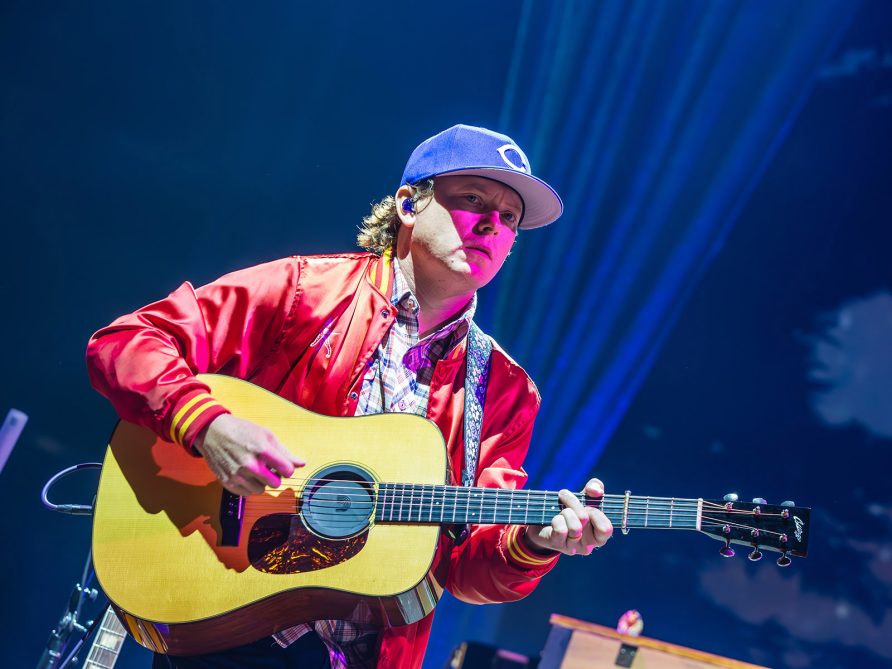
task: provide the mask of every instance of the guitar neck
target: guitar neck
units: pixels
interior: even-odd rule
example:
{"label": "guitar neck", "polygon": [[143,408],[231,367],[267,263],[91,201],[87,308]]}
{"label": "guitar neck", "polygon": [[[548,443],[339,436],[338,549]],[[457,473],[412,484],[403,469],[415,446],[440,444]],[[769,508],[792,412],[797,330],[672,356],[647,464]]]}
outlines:
{"label": "guitar neck", "polygon": [[[557,493],[552,491],[516,490],[454,486],[390,483],[380,483],[378,493],[375,514],[376,522],[382,523],[546,525],[564,508]],[[600,499],[592,499],[579,492],[576,496],[585,506],[599,508],[618,529],[646,528],[700,530],[702,500],[690,499],[625,495],[605,495]]]}
{"label": "guitar neck", "polygon": [[94,638],[92,645],[84,662],[84,669],[112,669],[117,661],[123,642],[127,635],[123,626],[112,609],[108,607],[99,628]]}

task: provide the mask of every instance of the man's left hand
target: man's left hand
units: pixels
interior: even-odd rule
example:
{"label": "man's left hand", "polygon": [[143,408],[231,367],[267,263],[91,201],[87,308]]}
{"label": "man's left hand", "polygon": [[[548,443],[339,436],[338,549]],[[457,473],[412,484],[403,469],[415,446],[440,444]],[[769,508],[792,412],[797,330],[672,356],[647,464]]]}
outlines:
{"label": "man's left hand", "polygon": [[[588,555],[608,542],[613,532],[612,523],[600,509],[584,506],[574,494],[565,488],[559,492],[559,499],[565,508],[553,518],[550,525],[538,527],[528,527],[524,536],[526,541],[532,546],[540,550],[553,550],[569,555],[583,554]],[[604,485],[599,479],[593,478],[585,485],[585,495],[592,498],[604,498]]]}

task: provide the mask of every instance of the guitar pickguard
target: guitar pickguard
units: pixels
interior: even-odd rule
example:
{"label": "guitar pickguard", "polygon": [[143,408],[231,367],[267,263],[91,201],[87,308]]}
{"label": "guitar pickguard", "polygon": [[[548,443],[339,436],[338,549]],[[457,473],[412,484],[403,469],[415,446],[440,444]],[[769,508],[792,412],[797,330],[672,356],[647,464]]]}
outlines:
{"label": "guitar pickguard", "polygon": [[248,548],[249,561],[254,568],[262,572],[272,574],[290,574],[315,571],[331,567],[347,560],[356,555],[364,547],[367,537],[367,531],[349,538],[332,540],[317,536],[306,528],[298,515],[282,513],[263,516],[254,524],[249,535]]}

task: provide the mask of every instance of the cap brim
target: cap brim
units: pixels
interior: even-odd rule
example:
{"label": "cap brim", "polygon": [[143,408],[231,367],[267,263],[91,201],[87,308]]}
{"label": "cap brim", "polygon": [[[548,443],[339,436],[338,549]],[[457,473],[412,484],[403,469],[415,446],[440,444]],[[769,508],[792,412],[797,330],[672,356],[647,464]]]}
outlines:
{"label": "cap brim", "polygon": [[518,193],[524,202],[524,213],[519,229],[530,229],[545,226],[557,220],[563,212],[563,204],[556,191],[543,181],[534,176],[507,168],[503,169],[494,167],[483,167],[479,168],[468,168],[439,174],[435,176],[467,175],[478,176],[501,182],[510,187]]}

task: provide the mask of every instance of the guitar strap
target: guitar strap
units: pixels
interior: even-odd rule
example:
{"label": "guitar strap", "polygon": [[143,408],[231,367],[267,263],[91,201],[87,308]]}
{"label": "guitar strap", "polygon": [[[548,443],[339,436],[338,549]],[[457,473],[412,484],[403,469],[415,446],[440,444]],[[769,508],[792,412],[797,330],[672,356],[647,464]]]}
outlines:
{"label": "guitar strap", "polygon": [[469,487],[474,485],[479,458],[480,438],[485,396],[489,373],[490,360],[492,352],[492,342],[472,320],[470,325],[466,355],[465,399],[464,408],[464,459],[462,473],[462,485]]}
{"label": "guitar strap", "polygon": [[[492,342],[473,321],[471,321],[466,352],[465,400],[463,425],[464,431],[464,457],[462,471],[462,486],[473,487],[475,480],[479,458],[480,440],[484,403],[489,374],[490,363],[492,351]],[[448,528],[447,533],[458,546],[470,536],[470,525],[466,525],[456,533],[457,527]]]}

